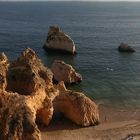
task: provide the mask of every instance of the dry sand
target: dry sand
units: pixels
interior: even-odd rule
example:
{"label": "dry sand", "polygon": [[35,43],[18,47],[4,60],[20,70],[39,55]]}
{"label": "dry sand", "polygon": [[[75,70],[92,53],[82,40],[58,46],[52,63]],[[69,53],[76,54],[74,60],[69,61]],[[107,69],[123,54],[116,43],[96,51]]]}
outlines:
{"label": "dry sand", "polygon": [[99,107],[100,111],[100,120],[101,120],[100,124],[96,126],[86,127],[80,127],[74,124],[70,121],[66,119],[62,118],[53,119],[50,125],[46,127],[41,127],[42,133],[42,139],[45,140],[140,140],[140,109],[135,109],[115,108],[113,107],[100,105]]}

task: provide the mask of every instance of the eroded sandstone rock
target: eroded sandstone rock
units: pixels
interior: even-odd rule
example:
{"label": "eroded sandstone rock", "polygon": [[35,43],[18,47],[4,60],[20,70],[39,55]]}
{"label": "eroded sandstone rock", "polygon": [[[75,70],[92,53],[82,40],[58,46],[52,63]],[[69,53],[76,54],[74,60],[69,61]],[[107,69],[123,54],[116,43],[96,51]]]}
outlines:
{"label": "eroded sandstone rock", "polygon": [[[47,68],[43,65],[41,61],[36,54],[32,49],[29,48],[22,52],[18,59],[11,63],[9,69],[8,73],[7,74],[7,79],[8,83],[7,90],[14,91],[12,92],[17,92],[21,94],[28,95],[30,95],[37,90],[35,89],[38,88],[36,84],[38,81],[36,80],[40,80],[41,84],[44,85],[45,88],[48,88],[53,86],[52,83],[53,74],[52,74],[51,70]],[[37,79],[38,78],[40,79]]]}
{"label": "eroded sandstone rock", "polygon": [[7,85],[6,74],[8,70],[9,62],[7,56],[3,53],[1,53],[0,56],[0,89],[4,90],[5,89]]}
{"label": "eroded sandstone rock", "polygon": [[54,106],[54,110],[57,112],[61,112],[62,113],[68,118],[74,122],[79,125],[86,126],[95,125],[99,123],[99,113],[97,105],[90,99],[87,97],[82,93],[69,90],[67,90],[64,84],[64,82],[60,82],[56,87],[60,92],[59,96],[56,97],[53,102]]}
{"label": "eroded sandstone rock", "polygon": [[[57,94],[57,90],[53,89],[52,78],[53,76],[51,71],[42,64],[40,60],[36,55],[34,51],[28,48],[23,52],[19,58],[12,63],[9,67],[8,72],[5,72],[7,76],[7,84],[6,90],[9,92],[3,91],[0,92],[0,102],[1,100],[0,116],[1,132],[3,139],[18,140],[24,139],[31,140],[39,140],[41,139],[40,135],[40,131],[38,129],[36,124],[36,120],[46,125],[48,125],[52,117],[53,113],[53,108],[52,101],[55,97]],[[17,93],[12,93],[14,92],[19,92]]]}
{"label": "eroded sandstone rock", "polygon": [[70,119],[77,124],[85,126],[94,125],[99,121],[98,109],[94,102],[84,95],[84,94],[67,90],[62,82],[56,86],[54,86],[52,80],[53,74],[48,68],[43,65],[41,61],[36,54],[32,49],[29,48],[22,52],[18,59],[13,62],[10,65],[6,56],[2,54],[0,57],[0,73],[4,79],[4,81],[0,83],[0,139],[5,140],[41,140],[40,130],[38,128],[36,122],[39,122],[48,125],[52,117],[54,109],[63,113]]}
{"label": "eroded sandstone rock", "polygon": [[71,36],[69,36],[65,33],[61,31],[59,27],[55,26],[51,26],[49,29],[49,30],[48,34],[47,39],[44,45],[44,49],[45,49],[49,50],[47,49],[56,50],[67,52],[73,54],[77,53],[76,52],[75,45],[73,41],[70,37]]}
{"label": "eroded sandstone rock", "polygon": [[29,102],[28,99],[29,97],[21,95],[20,95],[17,93],[15,93],[3,91],[0,90],[0,139],[5,140],[40,140],[41,138],[40,132],[35,122],[36,114],[35,108],[31,108],[31,105],[35,104],[33,102]]}
{"label": "eroded sandstone rock", "polygon": [[68,84],[81,82],[82,80],[82,76],[74,70],[74,69],[71,65],[67,64],[63,61],[57,60],[55,60],[52,65],[51,68],[52,71],[54,75],[54,79],[59,82],[62,81],[64,81],[64,83]]}

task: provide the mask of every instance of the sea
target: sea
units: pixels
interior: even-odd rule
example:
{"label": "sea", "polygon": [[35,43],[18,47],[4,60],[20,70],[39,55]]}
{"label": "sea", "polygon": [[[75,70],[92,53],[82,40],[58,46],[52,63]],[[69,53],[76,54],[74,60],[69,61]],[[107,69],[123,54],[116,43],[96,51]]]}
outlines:
{"label": "sea", "polygon": [[[5,53],[11,61],[15,60],[20,54],[24,50],[29,47],[34,49],[45,65],[50,68],[55,59],[62,60],[72,65],[83,77],[83,81],[79,84],[68,86],[68,89],[72,89],[78,91],[83,92],[94,100],[99,104],[111,105],[114,106],[140,109],[140,2],[76,2],[71,2],[0,2],[0,52],[5,52]],[[45,52],[42,47],[47,37],[49,26],[58,26],[74,40],[76,47],[77,55],[71,55],[52,52]],[[135,53],[120,53],[117,49],[121,42],[127,43],[133,47],[136,51]]]}

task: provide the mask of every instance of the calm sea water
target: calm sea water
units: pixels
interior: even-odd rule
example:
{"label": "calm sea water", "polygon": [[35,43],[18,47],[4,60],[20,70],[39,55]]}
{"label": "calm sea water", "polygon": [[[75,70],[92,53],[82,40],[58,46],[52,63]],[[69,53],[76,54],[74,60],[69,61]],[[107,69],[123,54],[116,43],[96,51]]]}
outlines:
{"label": "calm sea water", "polygon": [[[140,107],[140,3],[122,3],[86,2],[12,2],[0,2],[0,50],[5,52],[11,60],[15,59],[21,51],[28,47],[33,48],[38,54],[42,60],[47,66],[51,65],[54,59],[58,59],[63,60],[73,65],[79,73],[80,72],[83,76],[83,81],[78,85],[68,87],[80,91],[84,91],[89,96],[98,101],[96,102],[102,102],[106,104],[113,104],[113,105],[137,108]],[[63,54],[46,53],[42,48],[47,35],[49,26],[56,25],[61,27],[63,31],[67,32],[75,42],[78,54],[75,56],[61,55]],[[130,54],[118,53],[117,46],[122,42],[126,42],[133,46],[136,49],[136,53]]]}

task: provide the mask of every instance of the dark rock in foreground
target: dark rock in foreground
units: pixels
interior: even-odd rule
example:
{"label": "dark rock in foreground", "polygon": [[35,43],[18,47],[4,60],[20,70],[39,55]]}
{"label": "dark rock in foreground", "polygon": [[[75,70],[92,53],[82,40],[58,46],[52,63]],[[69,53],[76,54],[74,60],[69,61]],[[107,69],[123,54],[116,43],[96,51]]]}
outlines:
{"label": "dark rock in foreground", "polygon": [[118,48],[118,51],[123,52],[131,52],[131,53],[136,51],[132,48],[132,47],[125,43],[121,43]]}
{"label": "dark rock in foreground", "polygon": [[47,39],[43,47],[46,50],[55,50],[64,52],[72,54],[75,54],[76,52],[75,45],[72,39],[65,33],[61,31],[59,27],[53,26],[52,25],[49,29],[49,30],[48,34]]}

